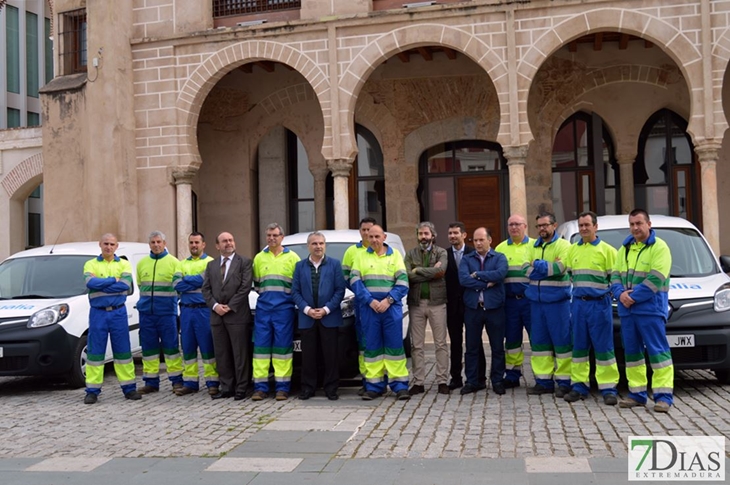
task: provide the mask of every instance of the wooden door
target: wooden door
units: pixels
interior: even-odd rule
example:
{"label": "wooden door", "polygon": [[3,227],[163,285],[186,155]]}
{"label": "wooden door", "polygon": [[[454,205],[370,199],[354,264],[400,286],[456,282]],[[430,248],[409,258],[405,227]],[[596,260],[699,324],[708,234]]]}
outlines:
{"label": "wooden door", "polygon": [[491,231],[492,239],[492,249],[503,240],[502,227],[503,229],[500,187],[500,178],[497,174],[488,176],[465,176],[457,178],[457,219],[463,222],[466,227],[469,241],[471,241],[474,230],[479,227],[487,227]]}

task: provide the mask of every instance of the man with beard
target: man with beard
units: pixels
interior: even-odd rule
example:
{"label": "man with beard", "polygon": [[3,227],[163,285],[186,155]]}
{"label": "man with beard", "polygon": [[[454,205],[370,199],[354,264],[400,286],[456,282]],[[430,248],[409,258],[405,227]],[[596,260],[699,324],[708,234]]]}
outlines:
{"label": "man with beard", "polygon": [[[563,397],[570,392],[571,355],[572,351],[570,308],[571,284],[566,268],[571,244],[558,236],[555,215],[549,212],[541,212],[537,217],[536,227],[540,236],[532,247],[531,262],[525,264],[530,282],[525,294],[531,303],[531,327],[530,331],[532,351],[531,364],[537,384],[527,390],[527,394],[536,395],[554,393],[558,397]],[[555,380],[558,386],[556,391]]]}
{"label": "man with beard", "polygon": [[[467,232],[464,223],[456,221],[448,225],[448,237],[450,246],[447,250],[448,262],[445,275],[447,298],[447,325],[450,343],[450,371],[451,379],[449,383],[449,390],[457,389],[463,387],[462,370],[464,327],[464,319],[465,309],[463,299],[464,289],[459,282],[459,265],[464,256],[475,250],[465,243]],[[480,384],[486,384],[486,362],[482,344],[481,351],[478,355],[478,371]]]}
{"label": "man with beard", "polygon": [[425,360],[424,349],[427,322],[431,327],[436,351],[436,380],[439,394],[451,394],[447,383],[449,358],[448,353],[446,315],[446,288],[444,276],[447,265],[447,255],[444,249],[434,244],[437,235],[434,225],[427,221],[417,225],[417,237],[420,245],[408,252],[404,261],[408,275],[409,285],[408,299],[412,348],[412,362],[413,384],[409,391],[410,396],[425,393]]}

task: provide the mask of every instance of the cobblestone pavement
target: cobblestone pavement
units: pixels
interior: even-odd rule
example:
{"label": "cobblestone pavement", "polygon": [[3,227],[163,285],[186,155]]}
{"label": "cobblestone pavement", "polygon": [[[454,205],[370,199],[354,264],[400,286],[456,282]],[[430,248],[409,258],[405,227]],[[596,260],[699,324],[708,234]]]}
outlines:
{"label": "cobblestone pavement", "polygon": [[[730,435],[730,386],[720,386],[709,372],[681,372],[676,381],[675,405],[668,415],[654,414],[650,409],[622,409],[603,405],[597,391],[586,401],[570,404],[551,395],[527,396],[524,385],[500,397],[487,390],[461,397],[457,392],[448,396],[436,394],[433,367],[429,368],[426,393],[403,403],[390,396],[370,402],[363,401],[356,395],[357,387],[341,388],[341,399],[333,403],[320,396],[307,401],[277,402],[271,399],[260,402],[224,400],[212,401],[205,392],[183,397],[174,397],[167,382],[163,382],[160,393],[144,396],[143,401],[125,401],[109,367],[99,403],[92,406],[82,404],[84,391],[38,378],[0,378],[0,459],[58,457],[139,458],[168,457],[219,458],[234,452],[259,432],[319,430],[334,432],[343,439],[327,453],[338,458],[538,458],[543,457],[626,458],[628,435]],[[429,363],[434,361],[432,352],[426,352]],[[527,383],[534,382],[528,368]]]}

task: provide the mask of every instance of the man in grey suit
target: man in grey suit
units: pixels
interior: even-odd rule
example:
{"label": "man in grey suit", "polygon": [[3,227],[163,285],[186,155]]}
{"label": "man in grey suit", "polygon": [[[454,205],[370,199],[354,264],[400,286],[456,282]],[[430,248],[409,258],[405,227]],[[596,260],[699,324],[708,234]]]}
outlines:
{"label": "man in grey suit", "polygon": [[207,305],[212,309],[210,321],[214,344],[214,350],[221,386],[220,391],[210,397],[217,399],[233,397],[236,401],[245,399],[247,390],[250,386],[252,374],[251,317],[248,297],[252,286],[252,262],[249,258],[235,254],[235,242],[231,233],[223,232],[216,239],[216,247],[220,253],[219,257],[208,263],[205,271],[202,292]]}

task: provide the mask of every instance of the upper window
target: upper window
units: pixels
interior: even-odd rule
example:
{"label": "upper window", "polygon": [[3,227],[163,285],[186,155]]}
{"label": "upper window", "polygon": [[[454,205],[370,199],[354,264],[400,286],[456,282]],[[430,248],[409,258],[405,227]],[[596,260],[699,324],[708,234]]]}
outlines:
{"label": "upper window", "polygon": [[62,13],[62,29],[59,36],[62,48],[62,60],[63,74],[70,74],[86,72],[87,67],[87,26],[86,13],[85,9],[79,9],[73,11]]}
{"label": "upper window", "polygon": [[555,138],[552,153],[552,194],[553,210],[559,220],[571,220],[576,218],[581,212],[591,210],[600,214],[618,214],[620,210],[618,180],[612,140],[599,115],[577,112],[564,122]]}
{"label": "upper window", "polygon": [[7,92],[20,94],[20,45],[19,12],[18,8],[11,6],[6,6],[6,37],[7,55],[6,59],[7,79]]}
{"label": "upper window", "polygon": [[359,221],[366,217],[373,217],[383,228],[387,230],[385,199],[385,189],[384,160],[381,148],[375,135],[361,125],[356,125],[356,134],[358,150],[358,154],[354,162],[353,173],[357,173],[357,177],[350,177],[350,193],[354,195],[350,196],[350,227],[359,227]]}
{"label": "upper window", "polygon": [[646,122],[639,139],[638,155],[634,165],[635,201],[637,206],[645,209],[650,213],[683,217],[700,226],[700,191],[694,189],[698,178],[693,163],[694,159],[693,150],[689,135],[686,131],[687,122],[674,112],[665,109],[657,112]]}

